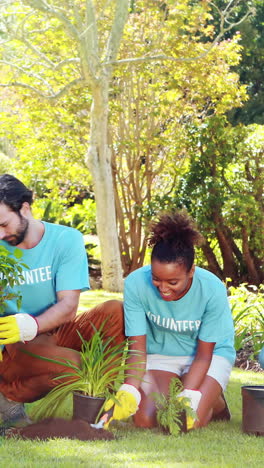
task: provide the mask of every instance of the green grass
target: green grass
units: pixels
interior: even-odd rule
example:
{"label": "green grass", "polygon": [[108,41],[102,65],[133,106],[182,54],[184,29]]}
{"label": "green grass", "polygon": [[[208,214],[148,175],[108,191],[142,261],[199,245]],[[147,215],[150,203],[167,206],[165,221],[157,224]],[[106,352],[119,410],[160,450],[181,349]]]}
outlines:
{"label": "green grass", "polygon": [[81,296],[78,312],[79,313],[83,312],[99,304],[109,300],[114,299],[122,300],[122,296],[123,297],[121,293],[112,293],[102,290],[93,290],[82,293]]}
{"label": "green grass", "polygon": [[[147,468],[166,467],[197,468],[205,467],[214,468],[258,468],[263,465],[263,453],[264,441],[263,437],[250,436],[242,433],[241,426],[242,413],[241,406],[241,386],[246,384],[255,385],[263,385],[263,373],[256,373],[234,369],[231,378],[226,395],[232,414],[232,420],[228,423],[222,422],[212,423],[206,428],[176,437],[165,435],[157,430],[145,430],[135,429],[131,423],[124,423],[112,429],[116,435],[116,441],[105,441],[83,442],[64,439],[50,440],[46,442],[40,442],[0,439],[0,446],[1,466],[33,468],[42,467],[57,467],[74,468],[79,466],[97,468]],[[121,296],[98,291],[92,291],[82,295],[80,310],[84,310],[95,304],[115,297],[120,298]]]}

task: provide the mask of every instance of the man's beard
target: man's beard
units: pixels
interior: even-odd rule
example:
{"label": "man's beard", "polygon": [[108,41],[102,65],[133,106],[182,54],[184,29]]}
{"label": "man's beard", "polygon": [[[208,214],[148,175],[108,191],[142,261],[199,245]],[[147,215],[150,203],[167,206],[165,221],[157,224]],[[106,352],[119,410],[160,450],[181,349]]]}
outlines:
{"label": "man's beard", "polygon": [[27,233],[29,224],[28,220],[25,218],[19,213],[18,214],[18,215],[20,219],[20,224],[15,234],[11,235],[4,239],[3,239],[11,245],[14,246],[16,246],[23,242]]}

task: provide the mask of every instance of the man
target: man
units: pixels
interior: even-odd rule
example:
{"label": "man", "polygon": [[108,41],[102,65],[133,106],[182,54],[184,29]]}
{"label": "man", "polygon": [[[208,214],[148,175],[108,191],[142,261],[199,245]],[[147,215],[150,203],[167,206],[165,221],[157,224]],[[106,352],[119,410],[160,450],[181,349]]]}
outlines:
{"label": "man", "polygon": [[[26,266],[23,271],[23,276],[17,285],[9,289],[22,295],[21,307],[18,311],[16,301],[8,301],[4,317],[0,317],[0,345],[4,347],[0,364],[0,420],[3,427],[11,427],[15,422],[21,425],[28,422],[23,406],[20,402],[31,402],[45,396],[57,383],[52,379],[67,370],[62,365],[50,363],[32,356],[29,353],[59,360],[70,360],[80,365],[79,351],[82,346],[77,329],[84,339],[90,339],[95,325],[97,329],[103,321],[107,320],[106,336],[115,336],[117,344],[123,340],[123,313],[122,304],[117,301],[108,301],[76,317],[80,292],[89,289],[88,267],[86,253],[81,233],[73,228],[52,224],[35,219],[32,214],[31,209],[33,194],[21,181],[11,175],[5,174],[0,177],[0,243],[12,253],[16,247],[23,251],[23,262]],[[114,323],[107,319],[115,313]]]}

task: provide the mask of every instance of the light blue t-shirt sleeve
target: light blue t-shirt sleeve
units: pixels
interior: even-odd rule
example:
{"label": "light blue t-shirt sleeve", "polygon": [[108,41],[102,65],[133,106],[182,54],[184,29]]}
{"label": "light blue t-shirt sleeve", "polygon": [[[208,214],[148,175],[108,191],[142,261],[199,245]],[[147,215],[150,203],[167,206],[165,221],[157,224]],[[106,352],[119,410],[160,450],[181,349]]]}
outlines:
{"label": "light blue t-shirt sleeve", "polygon": [[209,299],[206,306],[205,311],[203,315],[198,337],[200,340],[208,342],[218,342],[227,338],[227,334],[228,335],[232,334],[233,327],[232,318],[229,305],[225,286],[223,284],[219,284],[217,291],[215,291]]}
{"label": "light blue t-shirt sleeve", "polygon": [[[43,222],[45,228],[43,237],[37,245],[30,249],[21,249],[23,254],[23,263],[28,266],[22,269],[21,276],[16,284],[12,288],[8,286],[7,290],[12,293],[19,294],[23,297],[20,309],[18,310],[16,300],[7,301],[5,311],[6,315],[21,313],[27,313],[36,316],[40,315],[56,303],[58,299],[57,294],[60,291],[71,290],[78,290],[83,291],[89,289],[89,278],[88,263],[82,234],[77,230],[69,227]],[[15,247],[7,245],[8,250],[12,253]]]}
{"label": "light blue t-shirt sleeve", "polygon": [[90,287],[89,282],[88,263],[82,234],[77,230],[71,229],[60,232],[59,247],[60,251],[57,260],[57,268],[55,280],[55,285],[56,291],[71,290],[79,289],[83,291],[88,289]]}
{"label": "light blue t-shirt sleeve", "polygon": [[124,288],[124,302],[125,324],[125,336],[140,336],[146,334],[146,317],[143,305],[140,299],[140,295],[138,294],[137,287],[136,283],[133,278],[133,273],[126,278]]}

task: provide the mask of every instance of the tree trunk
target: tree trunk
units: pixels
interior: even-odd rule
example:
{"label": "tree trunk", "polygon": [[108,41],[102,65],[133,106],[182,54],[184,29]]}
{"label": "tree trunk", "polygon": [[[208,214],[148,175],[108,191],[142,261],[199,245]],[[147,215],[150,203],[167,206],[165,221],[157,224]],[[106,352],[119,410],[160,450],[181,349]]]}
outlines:
{"label": "tree trunk", "polygon": [[245,227],[243,227],[242,230],[242,240],[243,256],[247,266],[248,274],[248,281],[250,284],[254,284],[259,285],[261,281],[254,263],[254,261],[251,255],[248,243],[248,235],[247,231]]}
{"label": "tree trunk", "polygon": [[231,278],[233,284],[238,284],[238,271],[234,256],[233,251],[231,244],[230,239],[226,231],[225,227],[219,214],[213,213],[213,220],[215,224],[215,229],[216,235],[220,248],[223,261],[223,274],[224,278]]}
{"label": "tree trunk", "polygon": [[94,185],[94,189],[96,205],[97,231],[100,243],[101,250],[102,278],[103,288],[109,291],[119,292],[123,290],[123,281],[119,247],[117,230],[114,194],[111,164],[111,156],[107,138],[108,110],[108,81],[105,75],[93,90],[93,101],[91,111],[91,122],[90,141],[86,159],[87,164],[92,174]]}
{"label": "tree trunk", "polygon": [[206,241],[201,247],[202,250],[205,256],[208,263],[208,266],[209,270],[221,279],[223,279],[223,273],[218,262],[216,257],[208,241],[206,239]]}

